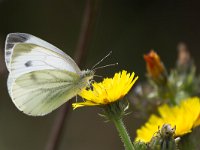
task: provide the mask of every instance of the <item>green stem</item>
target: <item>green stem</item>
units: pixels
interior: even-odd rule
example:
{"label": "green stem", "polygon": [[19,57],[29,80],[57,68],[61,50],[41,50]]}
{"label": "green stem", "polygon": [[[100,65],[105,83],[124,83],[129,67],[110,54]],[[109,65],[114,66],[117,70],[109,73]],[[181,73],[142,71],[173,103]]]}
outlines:
{"label": "green stem", "polygon": [[127,131],[123,122],[121,118],[113,118],[112,120],[114,123],[118,131],[122,141],[124,144],[126,150],[135,150],[135,149],[132,143]]}

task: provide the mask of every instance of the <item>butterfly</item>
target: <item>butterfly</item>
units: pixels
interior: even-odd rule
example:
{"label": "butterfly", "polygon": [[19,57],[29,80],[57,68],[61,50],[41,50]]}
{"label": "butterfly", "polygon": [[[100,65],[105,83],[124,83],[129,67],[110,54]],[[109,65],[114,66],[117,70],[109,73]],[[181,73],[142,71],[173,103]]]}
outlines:
{"label": "butterfly", "polygon": [[56,47],[49,43],[41,39],[29,34],[23,33],[11,33],[7,35],[5,45],[5,60],[7,68],[9,72],[7,83],[8,92],[13,102],[18,109],[28,115],[35,116],[42,116],[47,114],[51,112],[75,96],[83,89],[87,87],[89,82],[93,78],[94,74],[94,70],[83,70],[82,72],[72,58]]}

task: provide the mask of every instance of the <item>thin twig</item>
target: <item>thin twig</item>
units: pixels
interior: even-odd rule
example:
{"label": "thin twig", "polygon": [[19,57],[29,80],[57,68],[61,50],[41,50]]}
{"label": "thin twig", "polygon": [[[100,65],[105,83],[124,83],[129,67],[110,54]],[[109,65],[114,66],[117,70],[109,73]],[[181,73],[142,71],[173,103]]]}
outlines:
{"label": "thin twig", "polygon": [[[92,31],[94,24],[94,20],[97,13],[97,8],[96,10],[97,2],[98,1],[92,0],[86,0],[86,5],[84,13],[79,37],[76,48],[74,56],[74,59],[79,66],[81,65],[81,67],[83,66],[85,57],[87,52],[88,43],[90,39]],[[61,107],[57,115],[53,124],[52,130],[51,130],[50,134],[45,150],[54,150],[58,149],[61,137],[63,130],[67,117],[69,114],[71,105],[71,101],[70,101]]]}

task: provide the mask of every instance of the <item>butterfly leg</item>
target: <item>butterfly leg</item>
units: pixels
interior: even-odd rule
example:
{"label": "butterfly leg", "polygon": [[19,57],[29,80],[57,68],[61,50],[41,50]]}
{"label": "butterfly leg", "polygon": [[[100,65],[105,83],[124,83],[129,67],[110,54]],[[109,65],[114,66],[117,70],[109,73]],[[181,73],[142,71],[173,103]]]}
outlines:
{"label": "butterfly leg", "polygon": [[82,98],[82,101],[85,102],[84,98]]}
{"label": "butterfly leg", "polygon": [[93,90],[92,84],[96,81],[95,80],[91,80],[88,82],[88,86],[87,87],[91,90]]}

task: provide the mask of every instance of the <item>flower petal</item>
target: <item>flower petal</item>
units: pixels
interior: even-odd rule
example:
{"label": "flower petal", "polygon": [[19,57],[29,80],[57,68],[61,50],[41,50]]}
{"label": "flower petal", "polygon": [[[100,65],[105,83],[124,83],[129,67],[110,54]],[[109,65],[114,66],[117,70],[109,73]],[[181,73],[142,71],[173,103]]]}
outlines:
{"label": "flower petal", "polygon": [[137,75],[135,78],[135,74],[134,72],[131,74],[124,70],[122,72],[116,73],[115,74],[113,78],[105,78],[102,82],[98,83],[93,83],[92,86],[94,88],[87,90],[85,89],[80,92],[82,93],[78,94],[86,100],[86,102],[76,103],[73,104],[74,109],[75,108],[85,106],[103,105],[108,104],[114,102],[122,98],[129,92],[131,88],[134,84],[138,78]]}

